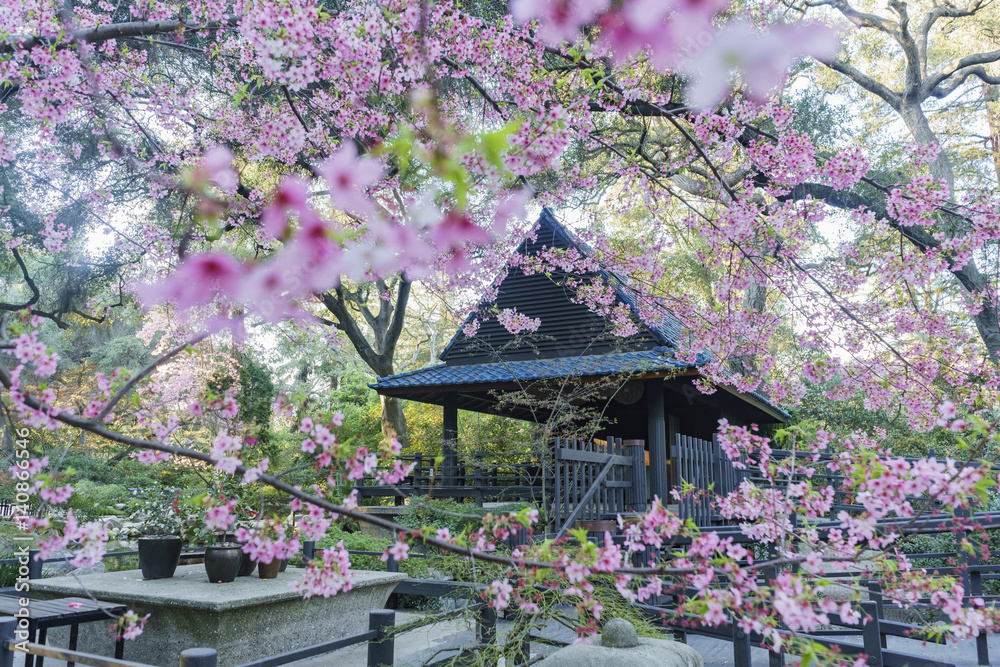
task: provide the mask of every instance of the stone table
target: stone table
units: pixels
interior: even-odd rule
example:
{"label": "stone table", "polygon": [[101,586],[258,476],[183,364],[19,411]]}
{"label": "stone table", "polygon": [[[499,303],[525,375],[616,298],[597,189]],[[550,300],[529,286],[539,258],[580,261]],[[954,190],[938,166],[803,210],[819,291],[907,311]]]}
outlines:
{"label": "stone table", "polygon": [[[31,596],[43,599],[91,595],[102,600],[124,604],[142,615],[151,614],[144,633],[137,639],[126,643],[124,659],[166,667],[176,667],[183,648],[210,647],[219,650],[219,667],[226,667],[366,631],[369,611],[383,608],[391,592],[407,574],[355,570],[353,590],[328,598],[316,597],[304,600],[290,588],[290,584],[301,580],[304,570],[290,567],[276,579],[262,580],[255,574],[227,584],[209,583],[203,564],[178,567],[175,576],[169,579],[144,580],[139,570],[37,580],[31,582]],[[90,628],[81,628],[79,650],[109,656],[114,654],[114,636],[106,628],[93,623]],[[67,639],[54,630],[49,636],[53,644],[65,646]]]}

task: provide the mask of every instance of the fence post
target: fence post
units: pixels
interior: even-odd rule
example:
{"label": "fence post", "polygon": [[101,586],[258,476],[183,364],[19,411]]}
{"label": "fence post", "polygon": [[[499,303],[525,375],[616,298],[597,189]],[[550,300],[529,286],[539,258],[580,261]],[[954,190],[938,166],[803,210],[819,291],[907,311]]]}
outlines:
{"label": "fence post", "polygon": [[492,645],[496,643],[496,633],[497,615],[496,610],[488,605],[483,605],[477,615],[477,638],[480,643],[486,645]]}
{"label": "fence post", "polygon": [[386,560],[387,572],[395,573],[399,573],[399,561],[395,557],[391,556]]}
{"label": "fence post", "polygon": [[[981,667],[986,667],[991,664],[989,654],[988,635],[984,632],[980,631],[976,638],[978,665]],[[971,587],[970,594],[977,597],[983,595],[982,584],[982,572],[977,569],[970,573],[970,583]],[[976,564],[978,566],[978,558]]]}
{"label": "fence post", "polygon": [[13,643],[15,639],[15,634],[18,620],[13,617],[0,618],[0,667],[13,667],[14,656],[15,652],[13,648],[7,646],[7,642]]}
{"label": "fence post", "polygon": [[421,487],[420,480],[423,474],[422,466],[422,454],[418,452],[415,456],[415,466],[412,475],[414,494],[419,496],[419,490]]}
{"label": "fence post", "polygon": [[395,610],[382,609],[371,611],[369,615],[369,630],[374,630],[377,634],[375,639],[371,640],[368,644],[367,667],[392,667],[394,660],[394,640],[393,629],[395,625]]}
{"label": "fence post", "polygon": [[306,540],[302,542],[302,547],[303,567],[305,567],[307,563],[315,557],[315,541],[311,540]]}
{"label": "fence post", "polygon": [[[869,599],[875,602],[877,617],[881,620],[885,620],[884,601],[881,585],[877,582],[868,582],[869,595]],[[883,634],[881,641],[882,648],[888,648],[887,643],[887,637]]]}
{"label": "fence post", "polygon": [[876,603],[872,601],[862,601],[860,604],[864,613],[870,618],[862,620],[862,630],[864,650],[869,667],[882,667],[883,663],[882,644],[882,635],[880,629],[880,622]]}
{"label": "fence post", "polygon": [[648,494],[646,480],[645,440],[630,439],[622,441],[632,460],[631,473],[631,486],[626,490],[628,503],[633,511],[644,512],[647,508],[647,498]]}
{"label": "fence post", "polygon": [[733,635],[734,667],[752,667],[751,656],[751,645],[749,635],[736,624],[733,622]]}
{"label": "fence post", "polygon": [[727,495],[732,489],[728,488],[727,481],[722,472],[726,469],[730,467],[728,458],[723,452],[719,443],[718,434],[713,434],[711,442],[711,459],[712,470],[716,484],[716,494],[723,496]]}
{"label": "fence post", "polygon": [[40,549],[29,549],[28,576],[29,580],[40,579],[42,578],[42,568],[43,562],[36,557],[40,554]]}
{"label": "fence post", "polygon": [[[785,663],[785,657],[784,653],[778,653],[768,650],[769,667],[784,667]],[[766,582],[776,581],[779,573],[777,567],[773,566],[762,569],[762,574]],[[775,545],[771,544],[768,549],[768,559],[777,559],[777,551]]]}
{"label": "fence post", "polygon": [[[962,533],[969,542],[973,551],[971,555],[963,550],[959,549],[961,563],[964,567],[962,578],[966,591],[966,595],[970,597],[978,597],[983,594],[982,585],[982,572],[977,569],[980,564],[979,555],[981,547],[977,534],[970,530],[966,530]],[[976,637],[977,659],[978,665],[985,666],[990,664],[989,655],[988,636],[981,631]],[[968,510],[959,510],[956,515],[971,519],[975,516],[971,506]],[[969,605],[963,601],[963,606]],[[959,540],[958,534],[955,540]]]}
{"label": "fence post", "polygon": [[210,648],[193,648],[182,651],[180,658],[180,667],[217,667],[217,650]]}
{"label": "fence post", "polygon": [[484,503],[485,487],[485,482],[483,472],[483,452],[477,449],[474,454],[474,485],[476,502],[478,507],[482,507]]}

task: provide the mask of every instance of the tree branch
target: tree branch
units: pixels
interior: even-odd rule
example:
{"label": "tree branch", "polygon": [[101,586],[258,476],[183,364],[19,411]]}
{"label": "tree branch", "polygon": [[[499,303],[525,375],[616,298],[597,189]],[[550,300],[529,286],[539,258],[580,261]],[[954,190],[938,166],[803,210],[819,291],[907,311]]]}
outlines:
{"label": "tree branch", "polygon": [[335,327],[344,332],[367,365],[377,372],[376,368],[381,366],[379,355],[372,347],[348,309],[344,301],[342,288],[338,288],[332,293],[324,293],[322,297],[323,304],[335,318]]}
{"label": "tree branch", "polygon": [[25,303],[20,305],[8,304],[0,302],[0,310],[5,311],[17,311],[33,305],[37,303],[40,297],[40,292],[36,284],[30,275],[26,266],[16,247],[10,249],[17,263],[21,270],[22,275],[32,294],[31,298]]}
{"label": "tree branch", "polygon": [[18,51],[28,51],[38,46],[54,46],[58,48],[66,48],[75,42],[100,43],[117,39],[123,39],[173,33],[182,28],[186,31],[214,30],[236,26],[239,20],[238,16],[230,16],[219,22],[210,22],[202,23],[188,20],[180,21],[176,20],[155,22],[141,21],[113,24],[73,31],[69,36],[12,36],[0,41],[0,54],[9,54]]}
{"label": "tree branch", "polygon": [[149,364],[124,384],[121,388],[109,401],[98,415],[93,419],[94,423],[101,423],[107,415],[111,412],[121,399],[129,393],[136,384],[155,370],[156,368],[186,349],[206,338],[209,334],[205,333],[195,337],[191,340],[183,343],[170,350],[166,353]]}
{"label": "tree branch", "polygon": [[905,64],[905,81],[904,98],[914,98],[919,93],[922,76],[920,50],[909,28],[909,18],[907,4],[902,0],[890,0],[889,6],[899,17],[896,40],[904,52]]}
{"label": "tree branch", "polygon": [[409,297],[411,288],[411,281],[403,277],[401,279],[391,320],[385,334],[385,344],[387,350],[394,349],[397,342],[402,331]]}
{"label": "tree branch", "polygon": [[[981,65],[977,65],[957,70],[948,76],[953,80],[943,83],[929,90],[927,95],[940,99],[947,97],[963,84],[971,76],[975,76],[985,83],[993,85],[1000,85],[1000,77],[989,75],[985,68]],[[1000,55],[998,55],[998,60],[1000,60]]]}
{"label": "tree branch", "polygon": [[828,60],[816,59],[831,69],[849,78],[865,90],[877,96],[895,109],[899,109],[901,102],[901,95],[888,87],[842,60],[834,59]]}

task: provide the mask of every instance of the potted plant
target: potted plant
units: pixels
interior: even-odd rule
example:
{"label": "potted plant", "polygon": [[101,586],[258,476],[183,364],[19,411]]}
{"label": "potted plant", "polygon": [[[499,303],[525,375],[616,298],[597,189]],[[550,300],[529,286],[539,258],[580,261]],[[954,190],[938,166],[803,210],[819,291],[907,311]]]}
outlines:
{"label": "potted plant", "polygon": [[235,580],[240,570],[243,558],[242,544],[235,542],[220,542],[206,547],[204,562],[209,581],[216,583],[229,583]]}
{"label": "potted plant", "polygon": [[140,525],[141,536],[137,540],[140,568],[144,579],[154,579],[169,578],[173,576],[178,564],[182,546],[180,534],[182,528],[180,516],[177,511],[176,494],[165,489],[147,492],[136,511],[132,514],[131,519]]}
{"label": "potted plant", "polygon": [[237,531],[238,538],[245,542],[244,551],[251,552],[256,549],[262,555],[258,562],[257,571],[261,579],[276,579],[281,570],[282,562],[299,551],[300,547],[295,527],[291,527],[291,534],[281,520],[275,517],[267,517],[251,529],[241,528]]}
{"label": "potted plant", "polygon": [[235,536],[231,529],[233,522],[233,511],[237,503],[236,499],[228,499],[222,494],[205,494],[192,500],[195,509],[192,520],[187,523],[186,534],[191,541],[205,544],[204,565],[209,581],[213,583],[230,583],[236,579],[243,561],[242,544],[236,541]]}

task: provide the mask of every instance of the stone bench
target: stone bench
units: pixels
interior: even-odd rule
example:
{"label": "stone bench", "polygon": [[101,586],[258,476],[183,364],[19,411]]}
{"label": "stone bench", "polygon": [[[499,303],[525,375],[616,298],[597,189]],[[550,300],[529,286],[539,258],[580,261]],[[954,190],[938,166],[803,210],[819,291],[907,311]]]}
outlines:
{"label": "stone bench", "polygon": [[[31,581],[30,596],[42,599],[91,595],[102,600],[124,604],[141,615],[151,614],[143,634],[137,640],[126,642],[124,659],[167,667],[175,667],[184,648],[209,647],[218,650],[220,667],[226,667],[367,631],[369,611],[383,608],[394,587],[407,576],[403,573],[355,571],[353,590],[330,598],[316,597],[304,600],[290,588],[290,583],[301,580],[303,569],[290,567],[276,579],[263,580],[254,575],[226,584],[214,584],[209,582],[203,565],[179,566],[172,579],[143,580],[138,570]],[[109,656],[114,654],[114,635],[108,628],[110,623],[81,627],[79,650]],[[69,633],[53,630],[49,635],[50,644],[66,647]]]}

